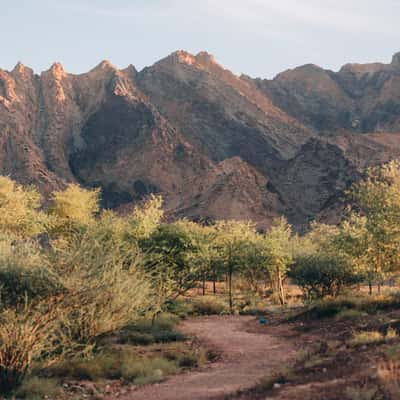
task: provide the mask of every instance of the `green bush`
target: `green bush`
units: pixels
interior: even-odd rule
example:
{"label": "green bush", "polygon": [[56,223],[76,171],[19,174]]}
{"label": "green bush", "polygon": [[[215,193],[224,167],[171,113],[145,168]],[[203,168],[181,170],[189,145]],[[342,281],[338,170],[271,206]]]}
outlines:
{"label": "green bush", "polygon": [[343,309],[336,314],[335,319],[338,321],[349,319],[358,319],[366,315],[367,314],[363,312],[356,309]]}
{"label": "green bush", "polygon": [[165,376],[177,373],[179,369],[177,362],[163,358],[152,358],[142,357],[127,349],[123,349],[119,350],[115,349],[115,351],[99,353],[92,358],[87,360],[70,360],[53,366],[46,371],[49,376],[56,377],[66,377],[78,379],[86,379],[96,381],[103,379],[123,379],[138,384],[142,384],[152,382],[160,379]]}
{"label": "green bush", "polygon": [[385,340],[385,336],[381,333],[377,331],[371,331],[367,332],[362,332],[354,333],[352,338],[349,343],[352,346],[357,346],[382,342]]}
{"label": "green bush", "polygon": [[176,315],[169,313],[161,313],[154,322],[150,319],[143,318],[138,320],[122,329],[118,334],[119,342],[124,344],[139,345],[149,345],[155,343],[163,343],[181,341],[185,340],[184,335],[173,329],[180,319]]}
{"label": "green bush", "polygon": [[181,341],[185,340],[185,336],[181,333],[177,331],[163,330],[159,330],[161,331],[154,331],[153,334],[155,341],[155,342],[164,343]]}
{"label": "green bush", "polygon": [[169,312],[176,315],[181,318],[187,318],[188,316],[193,314],[194,310],[193,305],[190,301],[184,300],[174,300],[170,301],[166,304],[165,309]]}
{"label": "green bush", "polygon": [[344,287],[358,283],[362,280],[362,277],[356,273],[350,262],[345,258],[337,255],[316,253],[309,255],[297,257],[289,273],[290,278],[303,289],[306,299],[317,299],[329,296],[338,296]]}
{"label": "green bush", "polygon": [[229,311],[226,302],[217,297],[209,296],[201,296],[203,297],[198,297],[193,300],[193,310],[194,314],[199,315],[210,315],[228,313]]}
{"label": "green bush", "polygon": [[124,330],[120,332],[119,337],[119,343],[124,344],[136,345],[140,345],[144,346],[153,344],[155,341],[155,339],[153,335],[149,333],[138,332],[129,330]]}
{"label": "green bush", "polygon": [[10,307],[22,303],[27,299],[31,300],[39,300],[62,292],[63,288],[56,273],[46,266],[46,261],[37,244],[29,241],[19,242],[17,241],[13,242],[7,239],[0,238],[0,307]]}

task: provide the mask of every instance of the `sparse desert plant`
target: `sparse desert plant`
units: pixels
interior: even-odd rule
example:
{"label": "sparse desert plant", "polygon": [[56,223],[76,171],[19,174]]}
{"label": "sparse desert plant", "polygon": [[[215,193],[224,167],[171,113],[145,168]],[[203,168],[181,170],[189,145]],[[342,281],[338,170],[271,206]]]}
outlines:
{"label": "sparse desert plant", "polygon": [[377,331],[368,331],[366,332],[362,332],[354,333],[352,338],[349,343],[352,346],[358,346],[372,344],[383,342],[385,340],[385,336],[381,333]]}
{"label": "sparse desert plant", "polygon": [[23,238],[32,237],[44,231],[47,221],[47,215],[40,210],[41,204],[41,197],[38,191],[32,187],[25,187],[16,183],[7,177],[0,176],[0,231],[8,235],[13,235],[19,238]]}
{"label": "sparse desert plant", "polygon": [[229,312],[228,304],[218,297],[212,296],[201,296],[203,297],[198,297],[193,300],[193,313],[200,315],[208,315],[221,314]]}
{"label": "sparse desert plant", "polygon": [[126,326],[118,332],[118,337],[119,343],[135,345],[149,345],[155,343],[162,343],[182,341],[185,339],[184,335],[174,329],[175,325],[178,323],[179,319],[176,315],[168,313],[161,313],[155,321],[148,318],[142,318],[137,320],[133,323]]}
{"label": "sparse desert plant", "polygon": [[60,280],[56,273],[49,267],[46,259],[42,253],[38,244],[32,240],[18,241],[14,241],[5,237],[0,237],[0,307],[5,307],[14,306],[25,301],[26,298],[37,301],[62,292],[63,290]]}
{"label": "sparse desert plant", "polygon": [[56,379],[48,378],[43,378],[34,376],[32,377],[28,377],[23,381],[21,385],[16,392],[17,398],[32,399],[38,399],[53,398],[60,394],[61,390],[60,383]]}
{"label": "sparse desert plant", "polygon": [[68,291],[68,296],[65,296],[63,302],[64,310],[62,323],[65,335],[78,342],[87,343],[102,335],[116,331],[129,324],[150,308],[152,300],[152,294],[149,281],[142,269],[140,250],[132,244],[129,248],[118,236],[114,235],[111,227],[93,224],[83,235],[76,235],[67,242],[58,242],[54,256],[57,270],[60,274],[63,285]]}
{"label": "sparse desert plant", "polygon": [[0,393],[8,393],[19,386],[31,368],[34,361],[50,355],[54,352],[54,343],[57,339],[56,335],[57,329],[57,310],[51,306],[42,306],[42,309],[32,307],[27,305],[20,310],[15,310],[9,309],[1,313],[0,318]]}
{"label": "sparse desert plant", "polygon": [[337,315],[336,313],[335,319],[338,321],[349,319],[358,319],[366,315],[367,314],[363,312],[356,309],[342,309]]}
{"label": "sparse desert plant", "polygon": [[345,391],[346,399],[351,400],[372,400],[374,399],[377,392],[377,388],[371,387],[362,387],[364,388],[356,387],[347,387]]}
{"label": "sparse desert plant", "polygon": [[160,357],[154,358],[143,357],[128,349],[123,348],[99,353],[88,359],[81,359],[77,358],[68,360],[54,365],[47,369],[46,374],[52,377],[57,377],[62,378],[67,377],[79,379],[88,379],[94,381],[105,379],[123,379],[138,384],[150,383],[159,380],[164,377],[178,372],[179,368],[177,362]]}

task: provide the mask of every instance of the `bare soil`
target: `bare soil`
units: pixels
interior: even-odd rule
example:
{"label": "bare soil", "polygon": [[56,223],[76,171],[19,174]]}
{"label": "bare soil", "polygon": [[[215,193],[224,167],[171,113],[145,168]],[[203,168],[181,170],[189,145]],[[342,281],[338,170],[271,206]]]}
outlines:
{"label": "bare soil", "polygon": [[219,399],[253,387],[267,373],[281,367],[290,361],[294,359],[297,347],[287,328],[283,326],[269,325],[261,326],[255,317],[241,316],[212,316],[192,319],[183,322],[180,328],[186,335],[195,336],[206,346],[215,350],[220,354],[220,359],[206,368],[172,377],[158,384],[144,386],[119,398],[125,400],[190,400]]}

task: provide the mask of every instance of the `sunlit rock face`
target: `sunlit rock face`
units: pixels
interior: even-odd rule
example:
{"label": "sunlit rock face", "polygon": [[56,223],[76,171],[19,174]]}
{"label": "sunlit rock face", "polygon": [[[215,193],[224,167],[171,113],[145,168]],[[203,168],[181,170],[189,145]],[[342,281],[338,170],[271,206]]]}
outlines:
{"label": "sunlit rock face", "polygon": [[106,60],[85,74],[71,75],[58,62],[39,75],[20,63],[10,72],[0,70],[0,172],[23,183],[36,184],[45,195],[74,181],[88,187],[102,187],[104,207],[123,209],[153,193],[163,194],[167,216],[171,218],[186,216],[196,220],[212,220],[224,218],[253,219],[261,227],[267,227],[275,216],[284,214],[299,227],[313,217],[333,221],[339,217],[343,191],[358,177],[358,169],[400,156],[400,55],[396,53],[391,64],[348,64],[335,74],[311,64],[281,73],[273,80],[254,79],[244,76],[239,77],[219,65],[212,55],[202,52],[196,55],[179,51],[139,72],[132,65],[120,71]]}

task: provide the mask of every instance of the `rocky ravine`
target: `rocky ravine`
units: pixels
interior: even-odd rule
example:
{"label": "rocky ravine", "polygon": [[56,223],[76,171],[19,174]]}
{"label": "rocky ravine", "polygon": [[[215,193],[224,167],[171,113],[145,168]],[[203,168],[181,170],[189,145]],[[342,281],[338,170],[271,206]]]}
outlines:
{"label": "rocky ravine", "polygon": [[10,72],[0,70],[0,173],[9,175],[21,182],[37,184],[45,195],[69,182],[78,182],[88,187],[101,186],[104,206],[112,208],[137,201],[150,193],[162,193],[167,213],[170,217],[254,219],[261,226],[267,226],[275,215],[286,214],[294,224],[302,224],[310,218],[327,215],[327,210],[334,210],[343,191],[358,176],[357,168],[384,162],[400,154],[400,55],[395,55],[391,64],[347,65],[337,73],[310,65],[287,71],[270,80],[252,79],[246,76],[238,77],[221,67],[209,54],[202,52],[196,56],[180,51],[139,72],[132,66],[120,71],[105,61],[87,73],[79,75],[68,74],[58,63],[39,75],[20,63]]}

